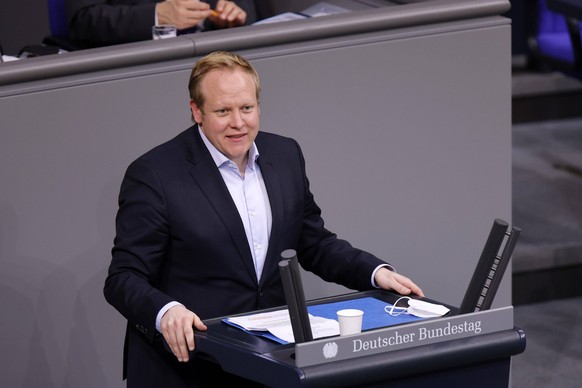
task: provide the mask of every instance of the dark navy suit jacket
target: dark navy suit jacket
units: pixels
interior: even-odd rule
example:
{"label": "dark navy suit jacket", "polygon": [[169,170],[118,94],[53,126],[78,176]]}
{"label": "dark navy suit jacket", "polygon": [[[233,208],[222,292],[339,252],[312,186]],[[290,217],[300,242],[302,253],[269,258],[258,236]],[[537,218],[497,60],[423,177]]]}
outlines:
{"label": "dark navy suit jacket", "polygon": [[156,378],[172,387],[181,386],[179,382],[191,381],[196,361],[181,365],[162,345],[161,335],[156,332],[155,321],[159,310],[170,301],[178,301],[204,319],[242,313],[286,304],[278,267],[281,252],[287,249],[296,249],[301,266],[325,279],[356,290],[370,289],[373,270],[384,262],[370,254],[355,248],[326,229],[309,187],[303,155],[296,140],[260,131],[255,141],[260,154],[258,161],[266,185],[272,212],[272,225],[267,256],[260,282],[255,273],[251,253],[240,216],[223,180],[200,136],[197,126],[193,126],[166,143],[155,148],[139,158],[129,166],[121,186],[112,260],[104,291],[106,298],[128,321],[126,344],[126,369],[128,382],[140,387],[155,386]]}

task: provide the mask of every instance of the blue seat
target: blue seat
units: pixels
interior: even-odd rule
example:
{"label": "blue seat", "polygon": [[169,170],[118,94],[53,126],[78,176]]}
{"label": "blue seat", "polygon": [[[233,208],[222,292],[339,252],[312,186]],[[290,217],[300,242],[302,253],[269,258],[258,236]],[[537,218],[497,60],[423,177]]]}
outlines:
{"label": "blue seat", "polygon": [[68,23],[65,5],[65,0],[48,0],[48,5],[49,23],[51,34],[43,39],[43,45],[52,46],[67,51],[72,51],[79,48],[74,46],[69,38],[68,27]]}
{"label": "blue seat", "polygon": [[580,29],[581,31],[580,15],[582,15],[582,1],[576,0],[538,0],[535,14],[536,20],[535,32],[530,39],[529,46],[536,60],[550,68],[563,72],[582,79],[582,48],[580,44],[581,38]]}
{"label": "blue seat", "polygon": [[67,17],[65,9],[65,0],[48,0],[49,23],[51,32],[51,35],[56,37],[65,38],[68,36],[68,28]]}

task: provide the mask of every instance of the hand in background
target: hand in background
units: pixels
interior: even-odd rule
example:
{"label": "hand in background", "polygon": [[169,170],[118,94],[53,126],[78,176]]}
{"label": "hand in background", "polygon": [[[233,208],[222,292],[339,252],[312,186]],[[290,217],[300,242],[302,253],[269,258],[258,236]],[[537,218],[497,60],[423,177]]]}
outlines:
{"label": "hand in background", "polygon": [[240,26],[245,24],[247,16],[246,12],[242,9],[235,3],[231,1],[223,0],[219,0],[217,4],[216,9],[217,15],[211,14],[208,19],[213,23],[219,28],[234,27]]}
{"label": "hand in background", "polygon": [[185,362],[189,361],[189,351],[193,351],[195,347],[194,336],[194,332],[193,328],[200,330],[207,330],[207,328],[197,315],[187,309],[182,305],[177,305],[170,308],[162,317],[160,323],[161,331],[165,339],[171,350],[180,362]]}
{"label": "hand in background", "polygon": [[208,17],[211,13],[210,7],[208,3],[203,2],[196,0],[167,0],[156,4],[156,13],[158,21],[158,24],[165,24],[174,25],[179,30],[187,29],[195,26]]}

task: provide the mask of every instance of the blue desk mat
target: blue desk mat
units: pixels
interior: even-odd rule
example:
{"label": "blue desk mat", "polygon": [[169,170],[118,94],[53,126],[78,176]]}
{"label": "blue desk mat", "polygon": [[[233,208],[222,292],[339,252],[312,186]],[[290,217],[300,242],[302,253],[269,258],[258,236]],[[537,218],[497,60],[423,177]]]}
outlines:
{"label": "blue desk mat", "polygon": [[[401,314],[397,316],[392,316],[385,311],[386,306],[391,307],[393,304],[370,297],[363,297],[344,301],[308,306],[308,313],[312,315],[330,319],[337,320],[337,311],[350,308],[364,310],[364,315],[362,325],[362,331],[422,320],[422,318],[407,314]],[[250,334],[263,337],[282,344],[287,344],[287,342],[265,331],[249,331],[229,321],[226,317],[222,322],[238,328]]]}
{"label": "blue desk mat", "polygon": [[312,315],[337,320],[337,311],[344,309],[358,309],[364,311],[362,326],[362,330],[368,330],[417,321],[424,319],[408,314],[401,314],[397,316],[392,316],[385,311],[386,306],[392,307],[390,303],[371,297],[360,298],[311,306],[308,306],[308,313]]}

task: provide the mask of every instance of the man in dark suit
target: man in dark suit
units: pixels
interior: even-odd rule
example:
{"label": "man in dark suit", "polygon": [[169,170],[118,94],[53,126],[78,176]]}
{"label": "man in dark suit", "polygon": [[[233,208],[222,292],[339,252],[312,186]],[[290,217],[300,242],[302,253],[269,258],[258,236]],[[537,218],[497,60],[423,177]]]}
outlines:
{"label": "man in dark suit", "polygon": [[[65,0],[67,16],[69,27],[69,38],[78,48],[86,48],[119,44],[152,39],[152,26],[167,24],[176,26],[179,34],[196,32],[201,29],[213,29],[235,27],[250,24],[256,21],[256,12],[254,0],[203,0]],[[216,14],[210,10],[216,10]]]}
{"label": "man in dark suit", "polygon": [[379,287],[403,294],[423,294],[420,288],[406,277],[396,273],[391,266],[367,252],[355,248],[326,229],[320,211],[309,188],[302,152],[297,142],[289,138],[259,131],[259,78],[251,64],[239,55],[217,51],[201,59],[192,71],[189,83],[192,116],[196,124],[169,141],[146,153],[129,166],[121,187],[112,260],[104,291],[106,299],[128,319],[126,343],[126,371],[128,386],[143,387],[221,386],[218,379],[233,377],[220,372],[219,368],[191,354],[195,347],[193,330],[207,330],[202,320],[284,305],[285,299],[278,267],[281,252],[287,249],[296,249],[301,266],[328,281],[338,283],[355,290],[366,290]]}

